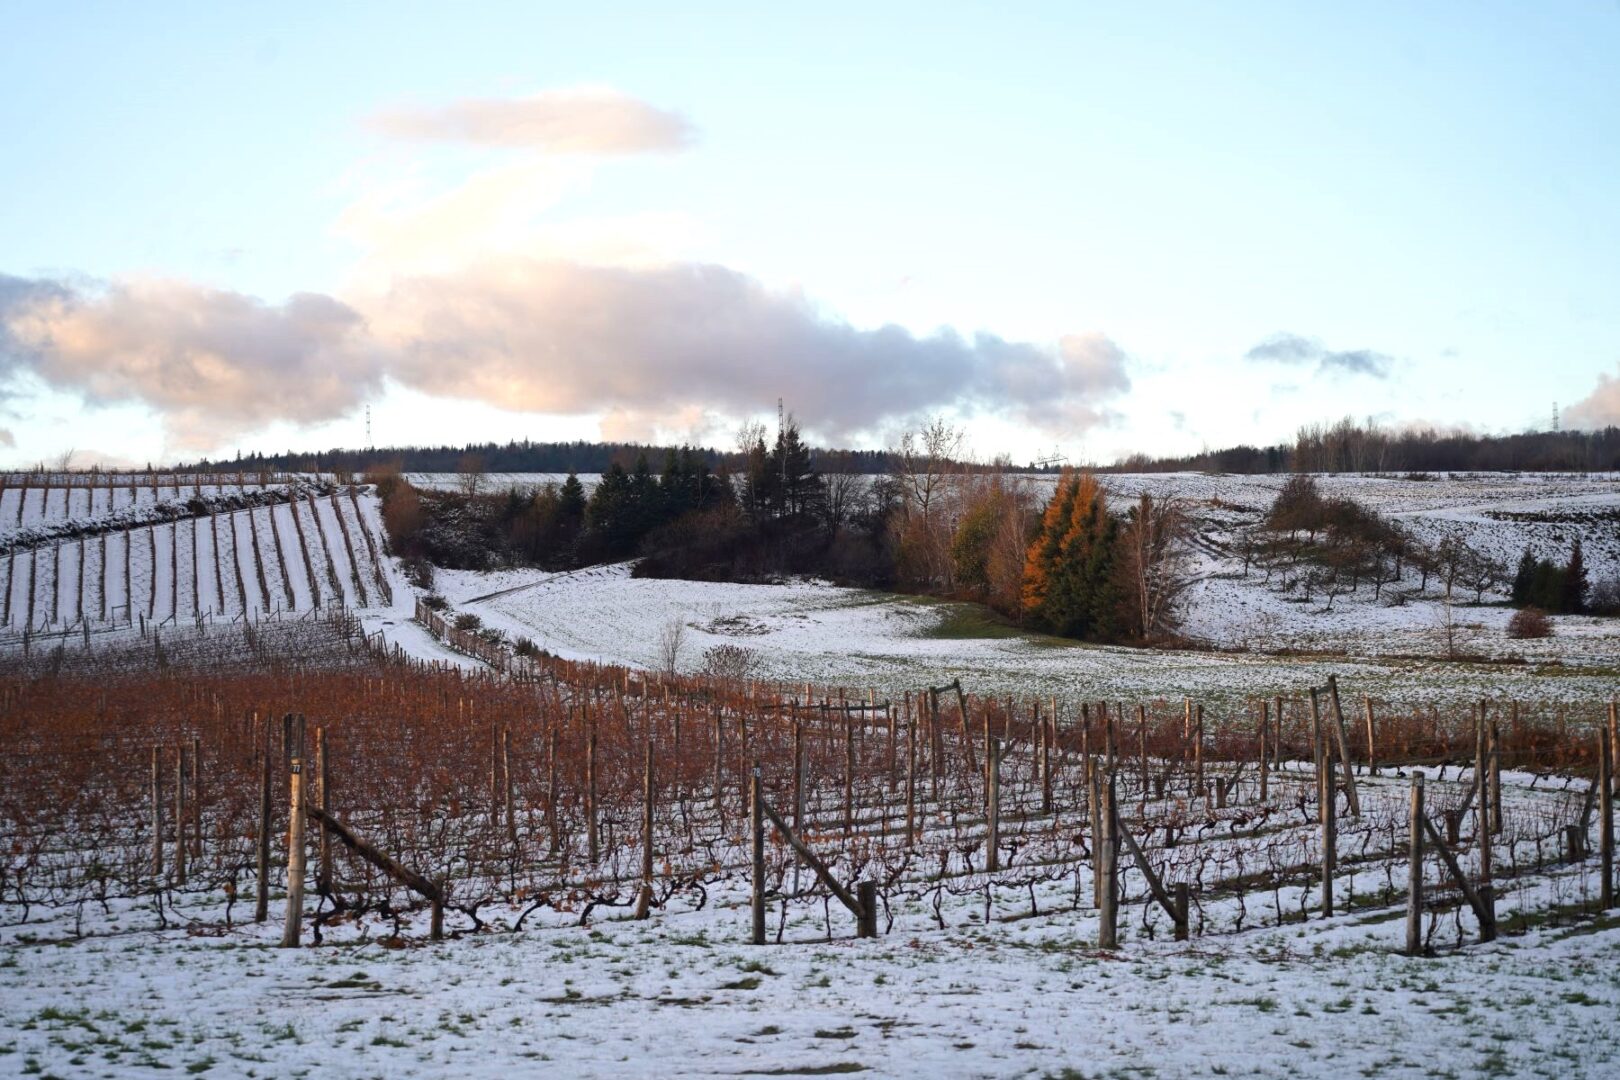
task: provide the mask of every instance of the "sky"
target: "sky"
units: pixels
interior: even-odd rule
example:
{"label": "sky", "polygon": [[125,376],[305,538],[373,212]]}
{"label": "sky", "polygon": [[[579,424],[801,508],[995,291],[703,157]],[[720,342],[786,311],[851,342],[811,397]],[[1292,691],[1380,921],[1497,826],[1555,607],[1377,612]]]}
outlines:
{"label": "sky", "polygon": [[1618,423],[1620,419],[1620,3],[1235,4],[343,4],[51,4],[14,0],[0,15],[0,465],[172,462],[248,451],[365,446],[368,406],[374,444],[611,438],[730,445],[741,420],[773,420],[779,396],[818,444],[876,448],[935,414],[964,426],[975,453],[1092,461],[1291,439],[1299,425],[1338,419],[1511,431]]}

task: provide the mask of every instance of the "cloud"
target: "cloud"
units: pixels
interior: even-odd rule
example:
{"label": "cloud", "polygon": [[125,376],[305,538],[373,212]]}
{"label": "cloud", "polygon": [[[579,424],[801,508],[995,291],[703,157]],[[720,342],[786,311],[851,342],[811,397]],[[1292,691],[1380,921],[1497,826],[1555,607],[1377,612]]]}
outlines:
{"label": "cloud", "polygon": [[1100,335],[1066,337],[1051,350],[982,333],[967,339],[949,330],[921,337],[894,325],[864,331],[820,312],[801,293],[770,291],[755,279],[721,266],[694,263],[655,268],[599,267],[559,261],[504,259],[458,274],[404,279],[365,306],[376,332],[397,354],[396,378],[431,394],[473,398],[520,411],[670,413],[695,406],[740,415],[756,412],[782,395],[810,429],[825,437],[846,437],[892,420],[948,407],[994,411],[1048,430],[1072,431],[1100,423],[1102,402],[1130,387],[1122,352]]}
{"label": "cloud", "polygon": [[474,269],[399,279],[384,290],[344,300],[302,293],[279,305],[181,282],[123,281],[91,288],[0,278],[0,371],[26,370],[95,404],[138,400],[158,412],[173,443],[208,450],[280,420],[306,424],[342,416],[379,392],[386,378],[431,395],[480,401],[513,411],[616,416],[614,423],[692,424],[698,417],[750,415],[785,397],[809,429],[824,438],[845,438],[942,409],[989,413],[1066,437],[1108,421],[1107,403],[1130,387],[1123,351],[1102,334],[1070,335],[1051,347],[944,330],[922,337],[896,325],[861,330],[821,311],[800,292],[770,290],[755,279],[718,265],[692,264],[647,268],[589,266],[565,261],[510,258],[480,262]]}
{"label": "cloud", "polygon": [[1300,365],[1315,364],[1321,374],[1337,373],[1368,376],[1381,379],[1388,377],[1395,361],[1389,355],[1370,350],[1329,351],[1320,340],[1286,332],[1276,334],[1250,349],[1244,356],[1250,361]]}
{"label": "cloud", "polygon": [[181,448],[208,449],[244,430],[258,429],[277,419],[308,423],[340,416],[380,390],[384,365],[366,334],[361,314],[339,301],[321,294],[297,294],[274,306],[243,295],[182,282],[155,280],[117,281],[90,288],[58,281],[0,279],[0,373],[30,372],[52,387],[74,391],[91,404],[141,402],[161,414],[168,437]]}
{"label": "cloud", "polygon": [[1620,426],[1620,364],[1616,364],[1616,378],[1599,372],[1597,385],[1588,396],[1568,407],[1563,416],[1567,426],[1580,429],[1595,430],[1611,425]]}
{"label": "cloud", "polygon": [[532,149],[548,153],[599,156],[678,152],[692,145],[696,130],[682,114],[659,108],[609,87],[583,87],[542,92],[527,97],[462,99],[440,107],[402,107],[382,111],[370,117],[369,126],[390,137],[407,140],[464,143],[490,147]]}
{"label": "cloud", "polygon": [[0,429],[0,447],[13,448],[16,446],[16,440],[13,432],[8,429]]}

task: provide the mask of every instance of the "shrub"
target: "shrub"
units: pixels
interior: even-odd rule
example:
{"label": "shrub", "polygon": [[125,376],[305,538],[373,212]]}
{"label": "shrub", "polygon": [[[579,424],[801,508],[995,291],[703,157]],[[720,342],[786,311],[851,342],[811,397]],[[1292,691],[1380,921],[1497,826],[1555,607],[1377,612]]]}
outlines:
{"label": "shrub", "polygon": [[723,644],[706,649],[703,654],[703,674],[721,680],[741,680],[751,675],[758,665],[759,657],[755,651],[735,644]]}
{"label": "shrub", "polygon": [[429,609],[435,611],[444,611],[448,609],[449,605],[447,600],[441,595],[434,594],[426,597],[423,601],[424,605]]}
{"label": "shrub", "polygon": [[505,633],[497,628],[487,627],[479,631],[480,638],[491,645],[502,645],[505,641]]}
{"label": "shrub", "polygon": [[1553,633],[1552,623],[1546,612],[1539,608],[1531,606],[1518,610],[1508,622],[1507,633],[1510,638],[1519,639],[1537,639],[1550,637]]}
{"label": "shrub", "polygon": [[403,560],[403,568],[409,583],[415,587],[425,589],[433,589],[435,582],[435,570],[433,564],[425,558],[417,555]]}
{"label": "shrub", "polygon": [[456,616],[454,622],[455,629],[463,631],[474,631],[480,629],[482,625],[482,620],[478,615],[470,613],[461,613]]}

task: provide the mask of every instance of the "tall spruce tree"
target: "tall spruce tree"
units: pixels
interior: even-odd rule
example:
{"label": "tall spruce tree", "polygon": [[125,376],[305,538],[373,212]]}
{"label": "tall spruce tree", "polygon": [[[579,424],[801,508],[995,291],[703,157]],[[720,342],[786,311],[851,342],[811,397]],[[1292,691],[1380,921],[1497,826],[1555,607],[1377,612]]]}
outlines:
{"label": "tall spruce tree", "polygon": [[1570,559],[1564,570],[1563,577],[1560,610],[1568,613],[1577,614],[1585,611],[1588,586],[1587,573],[1584,566],[1581,538],[1577,535],[1574,541]]}

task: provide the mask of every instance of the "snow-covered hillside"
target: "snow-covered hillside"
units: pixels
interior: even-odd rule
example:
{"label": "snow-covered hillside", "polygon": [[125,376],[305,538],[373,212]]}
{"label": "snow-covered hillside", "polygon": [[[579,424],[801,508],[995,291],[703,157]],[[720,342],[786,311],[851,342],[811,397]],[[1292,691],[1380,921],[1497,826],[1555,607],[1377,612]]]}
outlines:
{"label": "snow-covered hillside", "polygon": [[0,494],[0,631],[8,641],[29,634],[115,630],[150,623],[188,624],[310,612],[337,607],[363,609],[388,608],[406,588],[383,553],[384,539],[374,495],[351,489],[335,490],[294,481],[268,485],[179,485],[94,487],[7,486]]}

